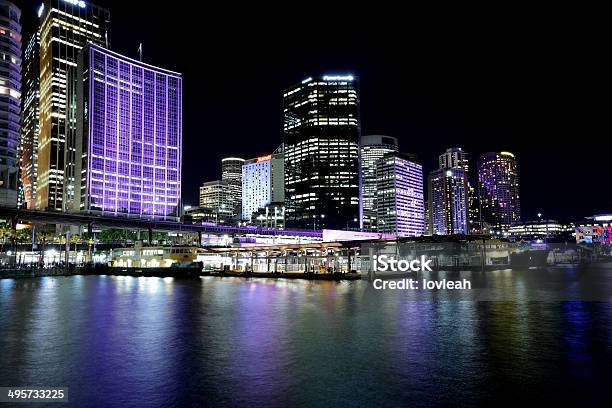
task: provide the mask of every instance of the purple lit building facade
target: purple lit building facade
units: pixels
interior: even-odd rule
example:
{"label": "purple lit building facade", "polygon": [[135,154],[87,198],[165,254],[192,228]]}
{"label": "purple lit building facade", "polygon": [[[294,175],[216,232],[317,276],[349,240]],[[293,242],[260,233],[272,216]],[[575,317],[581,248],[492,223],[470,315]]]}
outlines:
{"label": "purple lit building facade", "polygon": [[387,233],[402,237],[423,236],[425,227],[425,213],[423,183],[423,171],[422,166],[413,155],[394,152],[385,155],[376,162],[377,218],[377,232]]}
{"label": "purple lit building facade", "polygon": [[481,215],[484,229],[486,224],[488,228],[497,231],[507,231],[510,226],[514,225],[520,221],[520,208],[519,185],[518,166],[514,154],[509,152],[490,152],[482,154],[478,162],[479,197],[481,208]]}
{"label": "purple lit building facade", "polygon": [[450,167],[432,171],[429,176],[429,196],[428,200],[429,210],[429,223],[432,235],[438,235],[469,234],[468,223],[468,189],[467,174],[465,169],[461,167]]}
{"label": "purple lit building facade", "polygon": [[93,44],[88,44],[81,53],[75,75],[77,79],[75,102],[75,150],[76,154],[75,178],[81,187],[75,186],[75,199],[71,209],[89,213],[161,220],[178,220],[180,216],[181,191],[182,135],[182,81],[181,74],[155,67],[126,57]]}

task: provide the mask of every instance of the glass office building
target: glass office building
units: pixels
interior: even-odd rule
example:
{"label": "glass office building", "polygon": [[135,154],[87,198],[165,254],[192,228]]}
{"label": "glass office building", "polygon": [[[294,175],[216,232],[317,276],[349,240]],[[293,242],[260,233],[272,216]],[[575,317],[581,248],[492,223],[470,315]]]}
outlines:
{"label": "glass office building", "polygon": [[360,126],[358,85],[355,76],[326,76],[307,79],[285,91],[283,95],[284,136],[285,152],[285,184],[286,226],[301,228],[323,228],[342,229],[355,226],[359,221],[359,192],[360,188],[359,153]]}
{"label": "glass office building", "polygon": [[75,209],[91,213],[163,220],[178,220],[180,216],[182,144],[182,81],[181,74],[136,61],[93,44],[89,44],[83,50],[78,62],[76,97],[76,139],[75,150],[77,159],[75,173],[80,180],[80,188],[76,188]]}
{"label": "glass office building", "polygon": [[[108,47],[110,38],[110,14],[108,10],[82,0],[45,0],[39,10],[40,28],[40,130],[38,141],[36,207],[40,209],[57,210],[66,210],[64,188],[72,196],[75,192],[73,188],[79,177],[74,175],[75,151],[66,149],[66,139],[69,129],[68,116],[68,90],[76,85],[69,80],[69,72],[76,67],[77,59],[84,46],[89,42]],[[64,180],[66,171],[70,172],[73,180]]]}
{"label": "glass office building", "polygon": [[385,154],[398,151],[398,141],[395,137],[379,135],[366,135],[361,138],[360,156],[361,166],[361,204],[362,210],[361,223],[361,228],[365,231],[376,231],[377,224],[376,221],[376,164]]}
{"label": "glass office building", "polygon": [[377,204],[378,232],[394,234],[400,237],[410,237],[423,235],[425,226],[425,215],[423,185],[423,172],[422,165],[418,163],[415,156],[397,152],[385,155],[376,165],[377,193]]}
{"label": "glass office building", "polygon": [[206,214],[202,220],[220,223],[233,223],[235,216],[233,207],[234,203],[229,183],[222,180],[215,180],[203,183],[200,188],[199,203],[199,212]]}
{"label": "glass office building", "polygon": [[21,136],[20,151],[20,175],[25,207],[31,209],[35,208],[36,197],[38,162],[38,138],[40,129],[39,116],[39,105],[40,91],[39,86],[40,64],[40,56],[39,52],[40,42],[40,36],[37,31],[30,38],[25,49],[23,65],[23,106]]}
{"label": "glass office building", "polygon": [[496,230],[507,231],[510,226],[514,225],[520,221],[520,207],[519,184],[518,165],[514,154],[509,152],[489,152],[481,155],[478,165],[479,194],[482,222],[488,224],[490,228]]}
{"label": "glass office building", "polygon": [[232,218],[237,219],[241,219],[242,191],[242,167],[245,162],[245,159],[234,157],[222,158],[222,175],[221,179],[228,184],[229,193],[228,198],[228,205],[232,212]]}

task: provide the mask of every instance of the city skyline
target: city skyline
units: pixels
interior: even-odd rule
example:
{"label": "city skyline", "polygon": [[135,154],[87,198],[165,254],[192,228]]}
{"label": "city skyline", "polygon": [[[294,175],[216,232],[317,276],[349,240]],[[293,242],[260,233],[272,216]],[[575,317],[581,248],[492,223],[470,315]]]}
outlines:
{"label": "city skyline", "polygon": [[[359,35],[356,42],[339,48],[327,43],[308,56],[295,56],[288,61],[285,46],[272,46],[260,56],[248,49],[254,38],[226,49],[211,43],[204,56],[230,57],[222,65],[207,67],[203,76],[188,52],[188,44],[178,44],[172,53],[165,52],[171,40],[140,22],[153,20],[165,13],[181,14],[187,27],[195,21],[198,5],[194,5],[193,17],[180,10],[165,10],[102,0],[94,3],[110,10],[113,20],[112,49],[131,57],[137,57],[138,42],[143,42],[144,61],[184,73],[186,83],[184,125],[185,148],[183,190],[184,204],[196,205],[200,183],[216,178],[218,162],[227,156],[254,157],[271,152],[281,139],[280,107],[282,90],[306,77],[309,73],[357,75],[361,78],[362,134],[383,134],[398,138],[403,151],[414,153],[422,160],[425,175],[437,167],[437,154],[451,146],[462,146],[470,153],[472,169],[478,156],[487,151],[512,151],[520,158],[522,211],[524,219],[533,219],[539,211],[551,218],[573,218],[606,211],[612,204],[607,194],[592,194],[603,182],[606,170],[604,163],[595,163],[589,167],[589,178],[575,169],[574,163],[587,155],[589,147],[582,146],[572,147],[557,142],[559,134],[578,135],[578,117],[586,112],[578,106],[575,115],[569,115],[557,92],[537,92],[546,99],[537,102],[524,99],[526,88],[535,86],[541,78],[541,68],[533,78],[522,70],[514,73],[515,63],[503,69],[498,63],[507,60],[502,54],[510,45],[507,41],[490,55],[479,57],[480,47],[466,49],[468,66],[444,68],[439,63],[456,54],[443,55],[445,51],[456,52],[445,48],[438,53],[417,44],[412,48],[410,68],[393,53],[389,54],[383,45],[378,51],[359,41],[364,39]],[[39,2],[17,2],[22,9],[24,38],[31,33]],[[551,116],[562,114],[568,123],[562,125],[551,121]],[[553,90],[553,81],[546,81],[537,89]],[[557,177],[547,177],[545,169],[553,169]],[[241,99],[230,97],[240,90]],[[299,43],[306,43],[309,38],[298,38]],[[206,160],[202,160],[201,151],[207,151]],[[566,193],[568,185],[572,185],[572,194]],[[248,73],[239,75],[246,65]],[[139,35],[127,35],[135,30]]]}
{"label": "city skyline", "polygon": [[[0,0],[0,365],[0,402],[121,407],[253,407],[456,406],[535,405],[561,399],[564,406],[603,406],[612,399],[612,205],[604,105],[590,94],[604,91],[601,36],[587,36],[564,19],[528,16],[540,32],[535,35],[519,18],[506,25],[495,12],[474,24],[452,12],[413,13],[384,5],[288,4],[226,4],[101,0]],[[564,29],[548,29],[546,21],[554,21]]]}

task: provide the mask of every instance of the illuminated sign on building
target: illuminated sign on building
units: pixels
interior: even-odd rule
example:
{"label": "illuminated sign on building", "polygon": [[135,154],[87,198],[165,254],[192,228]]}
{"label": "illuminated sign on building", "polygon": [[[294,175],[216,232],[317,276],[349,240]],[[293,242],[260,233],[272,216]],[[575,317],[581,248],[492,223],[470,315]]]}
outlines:
{"label": "illuminated sign on building", "polygon": [[612,225],[603,226],[597,225],[591,226],[578,226],[575,230],[577,243],[585,243],[592,244],[590,243],[612,244]]}
{"label": "illuminated sign on building", "polygon": [[257,162],[260,163],[258,162],[270,161],[272,159],[272,155],[270,154],[268,155],[257,157]]}

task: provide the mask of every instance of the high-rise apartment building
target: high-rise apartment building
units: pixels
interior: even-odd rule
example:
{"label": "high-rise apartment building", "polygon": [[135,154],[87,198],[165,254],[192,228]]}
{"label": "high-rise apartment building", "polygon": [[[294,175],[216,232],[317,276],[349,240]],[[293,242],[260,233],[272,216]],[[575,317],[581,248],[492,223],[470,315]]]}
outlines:
{"label": "high-rise apartment building", "polygon": [[519,184],[518,165],[514,154],[509,152],[489,152],[481,155],[478,165],[479,195],[482,221],[487,224],[493,229],[505,231],[511,226],[520,221],[520,207]]}
{"label": "high-rise apartment building", "polygon": [[253,221],[253,214],[272,203],[280,203],[284,202],[284,157],[282,152],[279,152],[246,161],[242,167],[242,212],[241,219],[245,221]]}
{"label": "high-rise apartment building", "polygon": [[377,204],[378,232],[395,234],[400,237],[413,236],[420,236],[424,234],[425,222],[425,215],[423,185],[423,171],[422,166],[413,155],[394,152],[387,154],[377,162],[376,168],[377,190]]}
{"label": "high-rise apartment building", "polygon": [[344,76],[325,76],[307,79],[285,91],[283,97],[285,159],[285,189],[286,227],[311,228],[314,224],[320,228],[343,229],[359,221],[359,186],[360,182],[359,159],[359,138],[360,132],[359,99],[357,79],[350,75]]}
{"label": "high-rise apartment building", "polygon": [[429,209],[428,214],[430,218],[428,223],[431,234],[438,235],[469,234],[468,221],[468,192],[467,175],[464,167],[451,167],[432,171],[429,176],[429,196],[428,201]]}
{"label": "high-rise apartment building", "polygon": [[22,44],[20,19],[21,15],[20,9],[10,1],[0,0],[0,206],[16,207],[18,198],[18,187],[19,161],[18,154],[20,135],[20,120],[22,91],[21,86],[22,74],[21,70],[22,62],[21,43]]}
{"label": "high-rise apartment building", "polygon": [[480,213],[478,196],[476,190],[470,180],[471,175],[470,170],[468,153],[460,147],[451,147],[439,156],[439,169],[460,168],[464,169],[467,182],[468,206],[468,230],[472,233],[478,233],[481,231],[480,222]]}
{"label": "high-rise apartment building", "polygon": [[376,164],[385,154],[398,151],[398,141],[395,137],[379,135],[366,135],[361,138],[360,154],[361,168],[361,210],[362,214],[360,227],[365,231],[376,231],[377,223],[376,196]]}
{"label": "high-rise apartment building", "polygon": [[20,176],[22,189],[26,208],[31,209],[35,208],[36,197],[38,162],[38,140],[40,128],[39,117],[39,105],[40,91],[39,87],[40,71],[40,55],[39,51],[40,43],[40,36],[37,30],[29,39],[24,52],[23,71],[23,106],[20,151]]}
{"label": "high-rise apartment building", "polygon": [[74,151],[66,149],[66,139],[70,125],[67,118],[68,108],[67,92],[76,85],[69,77],[69,73],[76,65],[78,56],[84,46],[89,42],[108,48],[110,36],[110,13],[106,10],[83,0],[45,0],[39,11],[40,24],[40,130],[38,141],[38,169],[36,199],[36,207],[40,209],[57,210],[65,210],[64,189],[70,194],[76,193],[72,189],[79,180],[64,180],[67,168],[72,177],[79,178],[74,173],[74,164],[70,162],[76,159]]}
{"label": "high-rise apartment building", "polygon": [[75,155],[78,159],[75,163],[76,182],[74,187],[75,195],[73,210],[99,214],[163,220],[178,220],[180,216],[181,191],[182,135],[182,79],[181,74],[140,62],[93,44],[89,44],[82,50],[76,69],[76,97],[69,92],[70,99],[76,101],[75,116]]}

